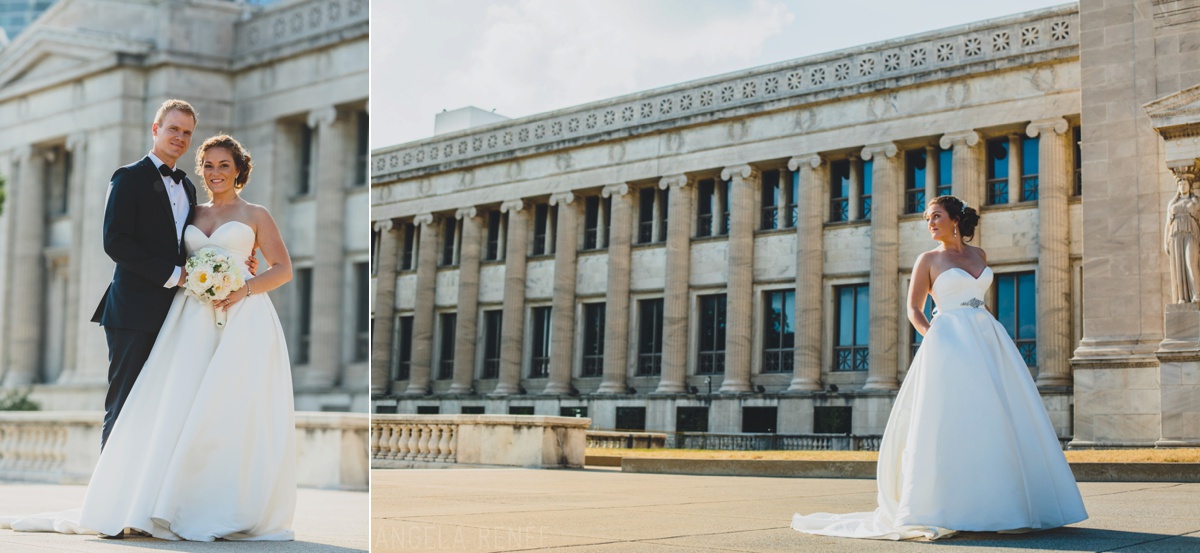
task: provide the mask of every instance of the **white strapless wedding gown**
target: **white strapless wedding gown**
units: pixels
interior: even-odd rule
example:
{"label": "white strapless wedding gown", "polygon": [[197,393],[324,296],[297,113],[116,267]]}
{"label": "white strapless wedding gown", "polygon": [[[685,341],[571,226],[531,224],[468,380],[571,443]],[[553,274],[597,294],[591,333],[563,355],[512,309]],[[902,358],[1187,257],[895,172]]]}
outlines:
{"label": "white strapless wedding gown", "polygon": [[[264,293],[251,296],[231,306],[224,329],[215,326],[214,308],[178,291],[150,354],[113,429],[90,480],[82,510],[0,520],[0,525],[23,531],[117,534],[130,527],[166,540],[293,540],[291,527],[296,495],[294,406],[289,358],[281,325],[270,299]],[[188,253],[210,246],[226,250],[234,259],[248,259],[256,238],[251,227],[233,220],[218,227],[210,238],[194,226],[185,227],[184,238]]]}
{"label": "white strapless wedding gown", "polygon": [[981,305],[992,278],[992,270],[986,267],[977,279],[957,267],[941,273],[931,288],[938,311],[900,388],[881,443],[877,467],[878,509],[868,513],[795,515],[791,527],[802,532],[832,536],[897,540],[922,537],[935,539],[961,531],[1023,531],[1053,528],[1087,519],[1080,493],[1035,385],[1020,354],[1004,327]]}

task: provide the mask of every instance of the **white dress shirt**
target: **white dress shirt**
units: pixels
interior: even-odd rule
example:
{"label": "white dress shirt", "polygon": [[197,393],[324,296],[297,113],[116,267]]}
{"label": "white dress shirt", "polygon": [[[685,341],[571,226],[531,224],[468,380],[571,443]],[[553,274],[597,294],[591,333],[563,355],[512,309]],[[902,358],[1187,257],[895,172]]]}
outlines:
{"label": "white dress shirt", "polygon": [[[186,192],[182,183],[176,183],[173,178],[160,175],[170,200],[176,229],[177,245],[182,239],[182,234],[190,208]],[[176,266],[169,280],[163,286],[169,288],[177,286],[182,271],[182,267]],[[152,152],[147,155],[157,168],[166,164]]]}

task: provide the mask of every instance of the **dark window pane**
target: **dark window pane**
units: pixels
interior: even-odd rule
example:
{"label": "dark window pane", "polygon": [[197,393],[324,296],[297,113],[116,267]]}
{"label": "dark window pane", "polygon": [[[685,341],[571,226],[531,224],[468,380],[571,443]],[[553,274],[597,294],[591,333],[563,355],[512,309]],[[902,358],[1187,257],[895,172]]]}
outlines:
{"label": "dark window pane", "polygon": [[862,165],[861,177],[862,181],[862,192],[860,204],[860,219],[869,219],[871,213],[873,181],[873,161],[864,161]]}
{"label": "dark window pane", "polygon": [[869,334],[869,286],[865,284],[834,287],[838,305],[836,316],[834,343],[834,371],[867,370]]}
{"label": "dark window pane", "polygon": [[1008,165],[1009,143],[1007,138],[999,138],[987,141],[987,204],[1003,204],[1009,202],[1008,178],[1009,174]]}
{"label": "dark window pane", "polygon": [[534,233],[532,255],[542,255],[548,253],[547,232],[549,228],[549,204],[537,204],[534,209]]}
{"label": "dark window pane", "polygon": [[398,318],[396,330],[396,348],[394,355],[396,360],[394,372],[394,380],[409,380],[411,358],[412,330],[413,320],[413,316],[402,316]]}
{"label": "dark window pane", "polygon": [[852,407],[846,406],[818,406],[814,408],[814,425],[813,432],[819,434],[850,434],[852,427]]}
{"label": "dark window pane", "polygon": [[587,377],[601,376],[603,372],[605,316],[605,303],[584,304],[584,326],[583,365],[582,376]]}
{"label": "dark window pane", "polygon": [[598,248],[599,230],[599,217],[600,197],[590,196],[585,199],[584,243],[583,249],[588,250]]}
{"label": "dark window pane", "polygon": [[543,378],[548,376],[551,338],[551,307],[546,306],[532,308],[532,348],[530,370],[530,378]]}
{"label": "dark window pane", "polygon": [[938,188],[937,195],[951,195],[953,179],[953,150],[940,150],[938,160]]}
{"label": "dark window pane", "polygon": [[498,310],[484,311],[485,334],[484,339],[484,364],[481,379],[494,379],[499,377],[500,346],[502,329],[502,311]]}
{"label": "dark window pane", "polygon": [[850,170],[850,160],[839,160],[831,163],[830,170],[830,222],[849,221]]}
{"label": "dark window pane", "polygon": [[616,407],[616,430],[623,430],[644,431],[646,426],[646,407]]}
{"label": "dark window pane", "polygon": [[779,180],[780,174],[779,170],[769,170],[762,173],[761,182],[761,228],[765,230],[778,228],[777,221],[777,216],[779,208],[782,203],[780,196]]}
{"label": "dark window pane", "polygon": [[678,432],[708,432],[708,417],[709,419],[708,407],[676,407],[676,426],[675,430]]}
{"label": "dark window pane", "polygon": [[700,296],[701,312],[701,329],[698,374],[719,374],[724,372],[725,330],[725,314],[726,298],[725,294]]}
{"label": "dark window pane", "polygon": [[639,203],[637,243],[642,244],[654,242],[655,237],[653,236],[656,188],[646,188],[639,191]]}
{"label": "dark window pane", "polygon": [[777,407],[743,407],[742,414],[742,433],[775,433],[777,426]]}
{"label": "dark window pane", "polygon": [[791,321],[794,310],[794,290],[767,292],[764,303],[764,336],[763,365],[762,372],[766,373],[775,372],[792,372],[794,365],[794,332]]}
{"label": "dark window pane", "polygon": [[664,299],[653,299],[639,301],[639,333],[637,375],[654,375],[661,374],[663,307]]}
{"label": "dark window pane", "polygon": [[447,380],[453,378],[453,371],[455,347],[456,313],[444,313],[439,316],[440,324],[441,340],[440,347],[439,364],[436,378],[440,380]]}

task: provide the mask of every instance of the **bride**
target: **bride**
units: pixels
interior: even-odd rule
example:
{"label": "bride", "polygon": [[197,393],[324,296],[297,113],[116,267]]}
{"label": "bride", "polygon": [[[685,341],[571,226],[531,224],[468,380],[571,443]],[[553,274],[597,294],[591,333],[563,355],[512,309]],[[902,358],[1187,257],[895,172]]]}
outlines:
{"label": "bride", "polygon": [[[1046,529],[1078,522],[1088,518],[1078,488],[1025,362],[1004,327],[983,307],[983,298],[994,277],[982,249],[967,244],[980,218],[976,211],[950,195],[931,199],[925,215],[931,235],[941,245],[917,257],[908,296],[908,319],[925,338],[897,395],[880,447],[877,469],[877,510],[869,513],[795,515],[791,527],[801,532],[833,536],[880,539],[941,538],[959,531],[1022,531]],[[927,320],[922,310],[928,293],[938,306],[933,323]]]}
{"label": "bride", "polygon": [[[293,540],[291,526],[295,505],[295,432],[290,364],[280,321],[266,293],[291,280],[291,260],[275,222],[266,209],[239,197],[252,169],[250,157],[241,144],[226,134],[207,139],[197,150],[196,161],[211,201],[198,206],[192,225],[182,235],[189,255],[206,246],[226,251],[235,259],[247,259],[257,246],[270,268],[253,278],[242,266],[246,284],[222,301],[206,304],[179,289],[164,324],[93,472],[82,509],[1,521],[15,530],[94,533],[117,538],[128,528],[166,540]],[[216,326],[215,309],[226,310],[227,322],[223,328]]]}

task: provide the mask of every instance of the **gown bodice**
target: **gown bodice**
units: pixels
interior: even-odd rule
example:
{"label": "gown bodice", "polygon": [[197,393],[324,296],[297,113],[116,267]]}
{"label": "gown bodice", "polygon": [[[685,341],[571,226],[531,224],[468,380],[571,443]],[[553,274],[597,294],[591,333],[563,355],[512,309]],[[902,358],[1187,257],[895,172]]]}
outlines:
{"label": "gown bodice", "polygon": [[246,268],[245,262],[250,256],[255,244],[256,237],[252,228],[244,223],[235,220],[224,223],[216,228],[211,235],[207,235],[194,225],[190,225],[185,228],[183,238],[187,253],[191,256],[201,249],[208,247],[216,248],[230,255],[235,261],[235,266],[241,269],[245,278],[250,276]]}
{"label": "gown bodice", "polygon": [[972,277],[966,270],[956,267],[947,270],[938,275],[932,286],[931,293],[937,306],[937,313],[942,314],[960,309],[971,308],[979,308],[983,306],[985,294],[993,279],[993,274],[990,267],[986,267],[980,274],[978,278]]}

